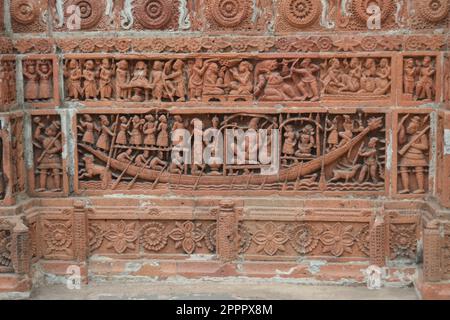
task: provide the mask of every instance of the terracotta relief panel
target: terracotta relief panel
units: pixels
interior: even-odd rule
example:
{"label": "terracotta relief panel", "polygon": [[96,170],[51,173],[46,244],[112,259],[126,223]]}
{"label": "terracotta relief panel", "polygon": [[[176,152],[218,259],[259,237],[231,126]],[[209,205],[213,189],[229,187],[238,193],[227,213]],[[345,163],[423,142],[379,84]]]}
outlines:
{"label": "terracotta relief panel", "polygon": [[[183,191],[207,190],[228,191],[247,189],[254,190],[305,191],[310,190],[339,191],[384,192],[386,138],[385,115],[365,112],[328,115],[324,113],[272,114],[250,114],[242,113],[223,115],[180,115],[160,112],[129,114],[78,114],[76,127],[78,152],[78,192],[103,190],[107,192],[133,190],[173,189]],[[271,156],[273,139],[279,139],[280,150],[273,157],[275,162],[280,164],[279,174],[263,173],[275,163],[267,165],[249,158],[250,152],[260,151],[257,145],[255,150],[244,149],[247,161],[242,164],[222,162],[218,159],[207,164],[190,162],[189,157],[195,157],[194,139],[200,139],[206,147],[219,140],[209,134],[220,131],[225,140],[221,147],[215,147],[214,152],[226,153],[225,148],[237,148],[234,142],[227,140],[225,128],[246,129],[265,129],[269,132],[267,152]],[[187,154],[175,156],[171,151],[181,143],[172,136],[177,129],[186,129],[191,135],[192,147]],[[204,121],[203,131],[196,132],[195,121]],[[272,129],[279,129],[280,135],[271,137]]]}
{"label": "terracotta relief panel", "polygon": [[431,138],[431,131],[430,120],[431,114],[418,113],[400,113],[398,116],[398,123],[396,127],[397,143],[397,169],[398,173],[397,186],[397,193],[401,195],[421,195],[427,193],[429,189],[429,184],[428,180],[430,164]]}
{"label": "terracotta relief panel", "polygon": [[437,62],[435,56],[403,56],[403,73],[402,100],[406,103],[412,104],[412,102],[421,103],[426,103],[435,102],[439,94],[439,87],[437,69]]}
{"label": "terracotta relief panel", "polygon": [[11,23],[13,32],[20,33],[40,33],[47,32],[48,29],[47,24],[48,23],[45,17],[48,12],[48,2],[44,0],[10,0],[10,7]]}
{"label": "terracotta relief panel", "polygon": [[119,254],[131,256],[144,255],[152,255],[207,254],[214,250],[215,243],[209,243],[210,239],[206,239],[207,233],[211,228],[212,224],[208,221],[203,221],[177,220],[173,221],[155,220],[146,221],[126,220],[110,220],[106,221],[96,220],[89,220],[89,249],[92,254],[101,254],[114,255]]}
{"label": "terracotta relief panel", "polygon": [[355,56],[350,56],[343,58],[320,58],[298,57],[249,59],[234,57],[181,59],[175,58],[167,60],[114,58],[106,56],[101,57],[78,57],[66,58],[64,65],[66,100],[91,102],[95,101],[160,102],[183,102],[188,101],[217,102],[250,102],[254,101],[269,102],[304,102],[358,100],[374,103],[391,99],[393,76],[391,56],[366,58]]}
{"label": "terracotta relief panel", "polygon": [[369,224],[365,223],[333,222],[317,222],[307,221],[297,222],[289,221],[285,222],[257,221],[245,221],[244,226],[248,229],[251,240],[244,253],[247,259],[267,259],[273,256],[288,257],[306,256],[311,257],[358,257],[364,259],[369,258],[369,244],[368,240]]}
{"label": "terracotta relief panel", "polygon": [[16,73],[15,58],[10,56],[6,57],[0,57],[0,112],[5,111],[9,111],[16,101]]}
{"label": "terracotta relief panel", "polygon": [[24,102],[33,106],[38,107],[57,106],[59,102],[58,75],[58,65],[55,57],[47,56],[29,56],[22,61],[23,68],[23,82]]}
{"label": "terracotta relief panel", "polygon": [[42,114],[33,114],[31,118],[32,122],[32,134],[33,150],[34,172],[30,173],[30,193],[46,196],[44,195],[60,195],[67,191],[67,182],[66,169],[64,165],[66,159],[63,159],[64,137],[61,126],[61,120],[59,116],[50,114],[40,113]]}

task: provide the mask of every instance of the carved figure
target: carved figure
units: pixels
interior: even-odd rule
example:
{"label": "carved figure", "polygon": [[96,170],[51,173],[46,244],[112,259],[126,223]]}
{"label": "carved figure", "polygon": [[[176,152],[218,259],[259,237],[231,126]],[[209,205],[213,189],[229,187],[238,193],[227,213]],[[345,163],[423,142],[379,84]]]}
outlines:
{"label": "carved figure", "polygon": [[98,91],[96,82],[96,78],[95,65],[93,60],[87,60],[84,65],[83,75],[82,76],[84,80],[83,85],[84,97],[87,99],[94,99],[98,96]]}
{"label": "carved figure", "polygon": [[427,56],[423,58],[422,64],[418,67],[418,76],[419,76],[416,87],[416,99],[422,100],[424,99],[428,101],[432,101],[434,96],[435,87],[433,78],[436,71],[432,63],[431,57]]}
{"label": "carved figure", "polygon": [[64,70],[64,74],[67,79],[67,84],[68,96],[70,99],[77,100],[83,96],[83,90],[81,86],[81,79],[83,75],[81,69],[77,60],[71,59],[65,67]]}
{"label": "carved figure", "polygon": [[23,73],[25,81],[25,87],[24,92],[25,100],[30,101],[38,100],[39,96],[39,75],[36,66],[36,60],[27,60],[24,64],[24,69]]}
{"label": "carved figure", "polygon": [[367,172],[374,183],[378,183],[378,176],[377,172],[378,166],[377,150],[376,146],[379,138],[374,137],[369,140],[367,147],[359,151],[358,156],[364,158],[364,163],[361,169],[358,180],[359,183],[363,183],[367,179]]}
{"label": "carved figure", "polygon": [[[412,193],[417,194],[421,194],[425,192],[425,172],[428,165],[428,161],[425,155],[429,148],[428,136],[427,133],[430,128],[430,125],[423,128],[424,124],[419,116],[413,116],[406,127],[406,129],[404,123],[409,116],[409,115],[404,116],[399,125],[398,138],[400,148],[398,152],[400,157],[399,170],[403,189],[398,192],[401,194]],[[410,178],[411,172],[415,175],[417,186],[416,190],[411,190]]]}
{"label": "carved figure", "polygon": [[131,90],[127,85],[130,80],[130,74],[128,68],[128,62],[125,60],[121,60],[116,64],[116,68],[117,67],[115,72],[116,76],[116,92],[119,99],[120,100],[126,100],[131,99]]}
{"label": "carved figure", "polygon": [[113,89],[112,84],[112,78],[114,74],[114,69],[111,68],[111,64],[109,59],[105,58],[106,59],[102,59],[99,75],[100,80],[99,81],[99,85],[100,99],[103,100],[108,100],[112,98]]}
{"label": "carved figure", "polygon": [[39,175],[39,187],[34,191],[39,192],[46,191],[48,187],[47,183],[51,180],[52,189],[50,190],[56,192],[61,191],[62,158],[61,160],[62,145],[60,138],[61,134],[60,127],[60,123],[57,121],[53,121],[47,126],[42,122],[40,117],[35,117],[34,120],[36,127],[33,137],[36,145],[42,150],[39,156],[36,160],[36,165]]}

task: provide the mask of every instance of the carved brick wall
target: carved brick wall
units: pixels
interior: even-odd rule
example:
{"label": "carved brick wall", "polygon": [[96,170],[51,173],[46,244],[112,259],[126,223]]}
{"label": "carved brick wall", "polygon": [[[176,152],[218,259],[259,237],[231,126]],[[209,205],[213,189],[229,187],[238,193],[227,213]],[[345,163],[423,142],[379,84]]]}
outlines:
{"label": "carved brick wall", "polygon": [[[446,0],[349,0],[133,0],[71,0],[67,1],[11,0],[0,4],[0,216],[19,218],[0,227],[0,272],[27,275],[30,263],[61,261],[85,266],[95,255],[137,260],[145,258],[182,261],[198,254],[210,255],[224,265],[238,261],[294,262],[300,259],[323,259],[331,263],[363,262],[391,268],[398,265],[422,266],[426,282],[436,282],[449,278],[448,227],[450,200],[450,65],[449,44],[450,2]],[[215,150],[237,154],[238,147],[224,130],[266,129],[270,131],[270,155],[280,168],[274,175],[273,167],[258,160],[238,164],[216,160],[206,164],[188,164],[187,157],[197,157],[192,145],[213,149],[219,131],[228,143]],[[171,134],[186,128],[192,146],[177,155],[171,152],[183,142]],[[263,149],[260,139],[242,150],[247,161],[252,151]],[[203,135],[196,137],[201,120]]]}

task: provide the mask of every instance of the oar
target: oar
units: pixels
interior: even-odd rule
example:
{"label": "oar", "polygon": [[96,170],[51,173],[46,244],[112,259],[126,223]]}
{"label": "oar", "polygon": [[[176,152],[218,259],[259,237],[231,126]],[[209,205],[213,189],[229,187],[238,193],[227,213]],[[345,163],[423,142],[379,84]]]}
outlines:
{"label": "oar", "polygon": [[154,188],[157,184],[158,183],[161,176],[165,169],[167,168],[168,164],[166,164],[163,168],[158,175],[158,176],[153,183],[150,189],[154,189]]}
{"label": "oar", "polygon": [[51,141],[50,143],[37,160],[37,163],[40,163],[48,152],[53,146],[56,141],[58,140],[61,135],[61,132],[59,132]]}
{"label": "oar", "polygon": [[202,169],[199,176],[198,177],[194,185],[193,190],[196,190],[197,187],[201,177],[202,177],[204,171],[206,167],[206,164],[205,164]]}
{"label": "oar", "polygon": [[122,178],[130,166],[133,162],[134,160],[134,156],[131,161],[127,164],[126,168],[122,171],[121,175],[117,178],[112,187],[112,190],[114,190],[120,182]]}
{"label": "oar", "polygon": [[149,163],[154,157],[150,157],[142,167],[140,168],[135,176],[132,181],[131,180],[127,187],[128,191],[133,186],[136,181],[138,177],[147,166]]}

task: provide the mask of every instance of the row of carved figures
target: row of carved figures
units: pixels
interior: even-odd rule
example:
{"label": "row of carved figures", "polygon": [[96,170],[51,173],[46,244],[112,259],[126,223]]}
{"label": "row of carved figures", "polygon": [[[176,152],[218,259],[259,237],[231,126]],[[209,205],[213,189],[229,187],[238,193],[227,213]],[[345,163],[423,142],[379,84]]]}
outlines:
{"label": "row of carved figures", "polygon": [[[80,60],[74,59],[67,60],[64,67],[65,83],[68,100],[113,100],[140,102],[153,100],[157,102],[212,101],[317,101],[322,97],[333,96],[353,98],[388,97],[391,91],[392,81],[392,68],[390,58],[353,58],[309,59],[269,59],[258,61],[236,58],[215,58],[205,59],[199,58],[188,60],[175,59],[163,61],[131,60],[122,59],[116,62],[109,58]],[[427,56],[420,58],[406,58],[404,72],[404,92],[417,100],[432,100],[435,95],[435,73],[434,58]]]}
{"label": "row of carved figures", "polygon": [[[250,157],[252,152],[260,152],[264,147],[271,156],[271,143],[280,143],[279,154],[274,156],[279,159],[281,172],[294,169],[301,171],[302,167],[314,168],[296,178],[302,183],[306,182],[316,184],[327,183],[338,191],[340,187],[368,190],[380,190],[383,186],[386,155],[386,133],[381,117],[377,119],[363,112],[355,114],[346,114],[331,116],[319,113],[313,114],[283,115],[276,117],[269,115],[237,114],[216,116],[209,118],[152,113],[137,115],[104,115],[84,114],[78,116],[78,129],[79,171],[80,181],[94,181],[100,178],[106,190],[112,177],[133,184],[137,181],[145,181],[149,176],[140,174],[147,169],[157,172],[185,176],[234,176],[233,181],[240,181],[241,176],[258,176],[267,165]],[[426,193],[429,161],[429,141],[430,115],[405,114],[400,116],[397,133],[398,137],[398,192],[403,194],[412,193]],[[60,191],[62,187],[62,153],[61,124],[56,116],[33,116],[33,141],[36,178],[35,191]],[[184,153],[173,153],[174,146],[178,146],[181,140],[174,133],[179,129],[186,129],[192,140],[199,133],[203,147],[216,145],[217,132],[223,132],[224,128],[233,130],[266,129],[270,133],[274,129],[279,129],[278,141],[268,138],[268,145],[258,139],[253,143],[245,137],[243,146],[233,141],[220,148],[228,148],[236,157],[241,150],[245,160],[244,164],[228,163],[226,159],[216,159],[215,150],[212,155],[214,161],[201,164],[187,162]],[[205,123],[202,132],[196,131],[196,120]],[[288,186],[293,181],[279,181],[279,187]],[[192,142],[190,156],[195,157],[196,151]],[[378,128],[371,125],[375,121],[379,121]],[[128,169],[131,165],[134,169],[131,174]],[[247,187],[250,180],[245,179]],[[154,184],[158,179],[149,181]]]}

